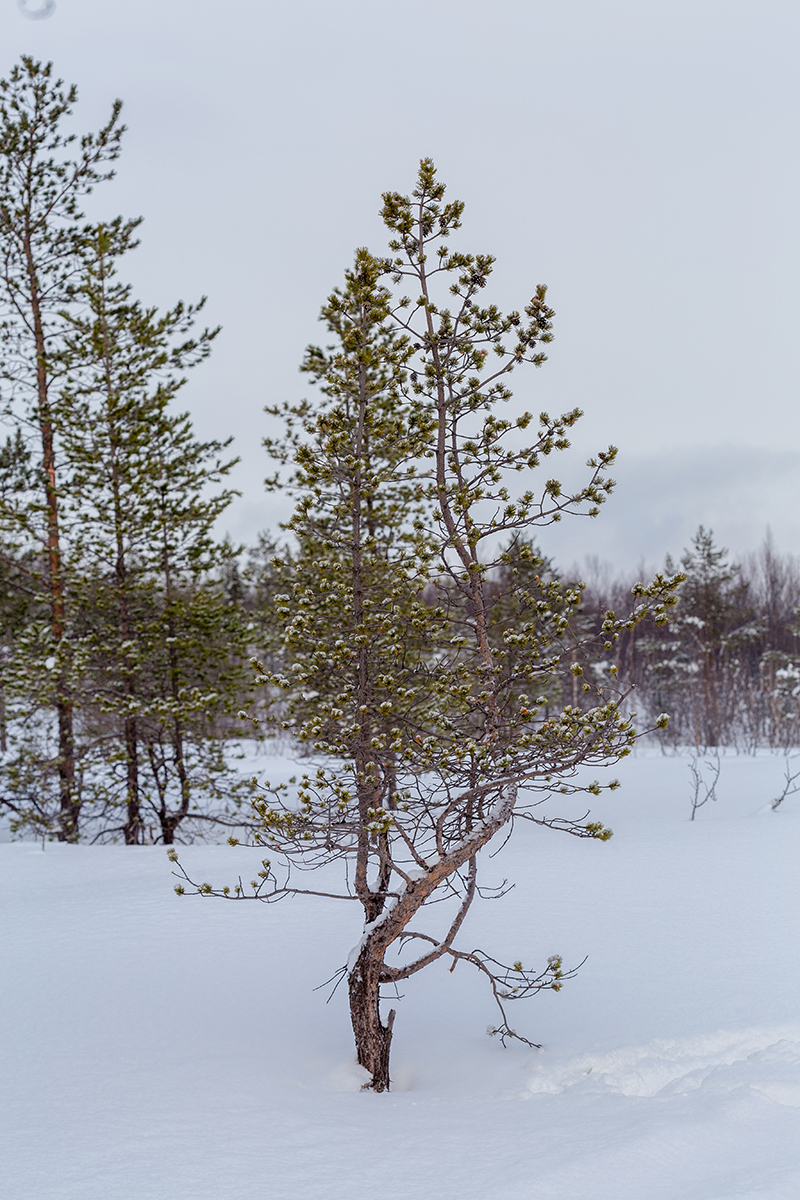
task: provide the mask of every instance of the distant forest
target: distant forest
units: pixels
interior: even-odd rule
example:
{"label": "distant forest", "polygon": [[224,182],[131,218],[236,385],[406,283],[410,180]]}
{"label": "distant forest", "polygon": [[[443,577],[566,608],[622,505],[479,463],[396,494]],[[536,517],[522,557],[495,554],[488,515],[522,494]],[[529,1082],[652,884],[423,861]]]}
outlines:
{"label": "distant forest", "polygon": [[[747,753],[762,747],[785,751],[800,745],[800,558],[778,552],[768,532],[760,549],[735,562],[726,549],[717,545],[712,531],[700,526],[678,562],[666,555],[664,569],[667,576],[679,571],[687,576],[678,591],[679,601],[665,626],[648,619],[622,633],[612,651],[578,658],[584,673],[579,677],[563,664],[551,700],[553,712],[567,704],[589,707],[591,699],[580,686],[581,679],[604,684],[612,678],[628,693],[627,709],[636,713],[638,727],[654,727],[659,713],[671,717],[667,728],[653,728],[652,736],[662,748],[693,747],[702,752],[725,747]],[[529,565],[521,562],[512,545],[509,568],[499,570],[490,588],[495,605],[507,620],[508,603],[525,570],[544,584],[549,577],[582,591],[582,604],[570,618],[577,640],[589,636],[589,644],[601,645],[601,629],[607,612],[627,612],[638,576],[590,555],[582,567],[562,570],[552,560],[536,556]],[[259,655],[271,656],[276,666],[282,649],[269,635],[269,612],[275,594],[282,586],[273,565],[274,545],[265,535],[258,550],[251,552],[244,577],[235,569],[235,591],[247,609],[251,628],[261,627]]]}
{"label": "distant forest", "polygon": [[[236,744],[243,737],[290,737],[279,691],[254,693],[249,658],[256,657],[277,675],[291,664],[277,607],[292,585],[292,553],[265,533],[249,551],[209,539],[204,560],[169,577],[137,568],[137,591],[125,639],[114,626],[120,587],[112,569],[68,573],[69,681],[75,733],[77,838],[129,841],[132,815],[136,841],[181,841],[219,835],[246,822],[254,783],[236,771]],[[646,620],[621,634],[612,653],[585,656],[608,611],[626,611],[636,578],[594,558],[587,559],[582,579],[565,578],[550,560],[534,557],[499,572],[491,582],[491,598],[506,626],[521,566],[544,588],[550,578],[582,589],[582,603],[570,616],[570,630],[582,644],[580,679],[565,663],[554,675],[547,701],[555,714],[566,704],[588,708],[592,699],[578,683],[607,684],[612,678],[628,693],[626,707],[662,748],[691,747],[703,752],[725,747],[748,753],[762,747],[788,751],[800,745],[800,560],[777,552],[768,536],[760,550],[735,563],[702,526],[677,564],[667,559],[666,570],[687,575],[667,626]],[[17,558],[7,542],[2,549],[2,679],[0,683],[0,746],[2,750],[2,805],[18,831],[58,837],[63,822],[59,789],[55,661],[45,607],[25,582],[38,579],[47,565],[45,559]],[[130,755],[136,754],[136,808],[130,804]],[[660,713],[670,714],[667,728],[654,728]],[[438,603],[433,586],[427,602]]]}
{"label": "distant forest", "polygon": [[[647,622],[619,638],[614,660],[621,677],[636,686],[629,703],[648,721],[661,710],[670,713],[670,725],[656,734],[661,744],[693,746],[703,750],[722,746],[750,752],[759,747],[786,749],[800,744],[800,559],[777,552],[768,533],[760,549],[736,562],[714,540],[713,533],[701,526],[677,564],[666,558],[667,573],[678,569],[687,575],[668,625],[657,629]],[[610,565],[588,559],[583,614],[597,623],[605,609],[622,606],[634,580],[631,574],[621,575]]]}

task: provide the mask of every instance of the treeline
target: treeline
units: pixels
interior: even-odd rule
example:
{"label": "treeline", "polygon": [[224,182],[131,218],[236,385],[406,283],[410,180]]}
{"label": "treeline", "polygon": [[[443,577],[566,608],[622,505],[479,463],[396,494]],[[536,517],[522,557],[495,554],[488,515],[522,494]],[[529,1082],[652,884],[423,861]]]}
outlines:
{"label": "treeline", "polygon": [[[543,719],[570,705],[585,709],[593,705],[597,684],[627,691],[626,709],[637,714],[637,728],[648,729],[661,746],[689,746],[704,750],[722,746],[746,752],[764,747],[784,750],[800,745],[800,559],[778,552],[768,532],[760,549],[737,562],[715,542],[713,531],[700,527],[678,561],[665,557],[664,574],[684,574],[668,623],[630,622],[608,648],[603,630],[610,613],[627,612],[640,577],[616,572],[614,566],[589,557],[582,568],[563,569],[540,553],[535,545],[517,540],[506,548],[502,564],[488,584],[490,634],[494,629],[511,673],[514,669],[513,638],[509,639],[509,623],[524,631],[532,622],[563,621],[565,627],[559,638],[563,652],[547,682]],[[291,666],[276,630],[280,624],[273,616],[276,594],[292,589],[292,554],[286,550],[276,558],[274,543],[265,537],[250,559],[247,586],[240,589],[250,629],[258,627],[257,652],[276,674]],[[424,593],[427,604],[448,608],[447,587],[433,580]],[[274,695],[272,709],[273,725],[280,724],[280,695]],[[661,713],[670,717],[666,727],[656,727]],[[576,604],[566,599],[577,591],[581,598]]]}
{"label": "treeline", "polygon": [[[669,726],[656,734],[662,745],[689,745],[702,750],[724,746],[747,752],[763,747],[786,749],[800,745],[800,559],[778,553],[769,533],[759,551],[736,562],[714,541],[713,532],[700,527],[677,565],[667,556],[666,572],[680,570],[687,576],[679,591],[679,602],[667,626],[656,628],[645,623],[624,633],[615,647],[614,657],[594,665],[599,674],[613,665],[634,690],[628,703],[648,723],[661,711],[671,714]],[[589,559],[583,613],[597,623],[607,608],[621,607],[626,594],[630,595],[631,577],[615,577],[611,568]]]}

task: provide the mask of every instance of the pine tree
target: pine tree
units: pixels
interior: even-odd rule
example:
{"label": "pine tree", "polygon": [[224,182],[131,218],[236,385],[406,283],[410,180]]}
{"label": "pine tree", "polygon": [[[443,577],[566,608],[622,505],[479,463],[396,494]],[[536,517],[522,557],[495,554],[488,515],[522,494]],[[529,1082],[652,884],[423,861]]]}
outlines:
{"label": "pine tree", "polygon": [[[332,753],[343,753],[349,734],[342,739],[340,706],[362,708],[366,698],[381,694],[383,673],[391,673],[399,652],[390,625],[429,626],[432,616],[423,602],[428,551],[419,526],[419,487],[415,459],[423,452],[429,424],[420,406],[401,398],[402,367],[410,352],[406,339],[397,337],[387,323],[389,293],[379,285],[380,265],[365,251],[359,251],[343,290],[334,292],[320,316],[337,342],[325,350],[309,346],[302,368],[319,388],[322,398],[317,406],[304,403],[268,410],[285,419],[288,433],[284,442],[267,441],[268,450],[281,462],[293,461],[297,472],[289,485],[298,497],[297,509],[285,528],[295,535],[297,549],[275,560],[292,591],[275,597],[277,617],[282,621],[282,657],[292,656],[294,680],[301,674],[297,654],[308,655],[301,691],[276,672],[271,680],[286,693],[285,727],[293,729],[302,743],[323,740]],[[413,640],[406,631],[402,670],[408,670]],[[326,647],[345,636],[334,659],[320,645],[323,628]],[[342,676],[352,667],[350,698],[342,698]],[[321,711],[329,713],[324,736],[320,721]],[[408,588],[412,578],[417,579],[418,595]],[[364,728],[360,740],[370,741]],[[397,606],[411,602],[408,611]]]}
{"label": "pine tree", "polygon": [[[25,658],[30,659],[29,690],[55,709],[57,725],[58,837],[68,842],[78,838],[81,801],[76,776],[73,668],[62,525],[63,480],[59,465],[54,408],[59,371],[58,362],[67,310],[74,302],[82,263],[78,247],[82,219],[79,203],[98,183],[113,176],[109,166],[118,157],[123,127],[119,124],[120,102],[115,102],[108,122],[95,134],[78,135],[62,132],[77,100],[77,92],[52,76],[52,67],[25,57],[0,84],[0,301],[2,305],[0,383],[4,413],[25,439],[27,453],[35,450],[28,488],[2,497],[0,529],[4,543],[23,548],[28,583],[49,608],[47,627],[17,657],[24,671]],[[52,668],[43,669],[30,658],[52,660]]]}
{"label": "pine tree", "polygon": [[[728,560],[728,550],[716,546],[712,531],[700,526],[680,561],[685,580],[681,587],[679,608],[659,649],[658,659],[652,664],[653,685],[661,690],[659,701],[675,708],[679,716],[679,724],[698,747],[711,748],[735,739],[741,713],[738,705],[744,694],[746,666],[741,653],[759,634],[738,565]],[[672,570],[672,561],[667,558],[667,571]]]}
{"label": "pine tree", "polygon": [[[287,697],[285,725],[323,757],[323,766],[303,773],[295,793],[270,788],[256,806],[262,824],[256,839],[270,854],[252,888],[223,889],[222,894],[270,901],[315,889],[299,886],[290,870],[344,861],[346,882],[341,894],[363,907],[364,931],[345,969],[357,1055],[375,1091],[387,1090],[394,1012],[382,1014],[381,994],[440,958],[468,962],[486,976],[500,1011],[499,1036],[515,1036],[506,1019],[506,1002],[560,985],[569,973],[557,956],[540,969],[500,964],[488,953],[459,949],[455,941],[478,890],[478,852],[521,819],[603,841],[611,833],[597,822],[551,815],[539,806],[554,794],[600,793],[600,782],[583,783],[578,769],[605,765],[628,753],[635,736],[617,693],[602,691],[583,679],[568,615],[580,606],[581,590],[552,581],[529,592],[527,620],[493,607],[492,576],[513,557],[496,546],[515,538],[520,558],[536,562],[528,542],[533,529],[570,513],[595,513],[609,490],[613,448],[590,461],[589,483],[571,496],[553,479],[512,499],[510,482],[568,443],[567,431],[581,415],[541,416],[532,441],[521,447],[519,436],[532,419],[502,420],[494,408],[511,396],[503,380],[520,363],[542,364],[553,315],[540,288],[522,316],[477,304],[494,260],[450,251],[447,239],[459,228],[463,204],[446,204],[431,161],[423,160],[413,198],[384,195],[383,218],[392,235],[389,260],[358,251],[355,268],[322,312],[336,345],[305,360],[324,387],[324,401],[288,414],[297,503],[290,527],[298,542],[296,583],[283,605],[287,670],[278,677],[264,670],[261,681],[281,685]],[[637,610],[621,619],[607,612],[600,641],[604,647],[652,610],[664,622],[676,584],[659,577],[650,588],[639,587]],[[566,657],[588,703],[552,711],[552,681]],[[416,926],[437,900],[448,914],[444,929]],[[414,297],[395,296],[384,281],[411,285]]]}
{"label": "pine tree", "polygon": [[[120,833],[129,844],[146,838],[146,816],[157,818],[160,839],[170,844],[192,810],[191,760],[201,757],[203,774],[224,774],[222,754],[199,732],[220,702],[219,688],[243,639],[237,613],[214,576],[229,552],[214,539],[213,526],[232,498],[231,490],[206,490],[224,479],[236,461],[223,458],[228,443],[197,441],[187,414],[172,413],[172,401],[186,381],[185,371],[206,358],[217,329],[191,336],[201,306],[178,305],[162,314],[132,299],[132,289],[117,278],[117,261],[137,245],[134,237],[139,221],[118,221],[86,231],[83,243],[85,273],[80,292],[85,308],[70,315],[61,358],[67,379],[58,402],[59,430],[73,480],[67,504],[77,530],[73,552],[85,581],[81,606],[90,690],[85,699],[87,718],[93,721],[98,760],[93,771],[107,811],[97,816],[104,837]],[[124,819],[120,827],[117,816],[120,806],[108,768],[118,753],[125,764]],[[230,693],[233,680],[222,685]]]}

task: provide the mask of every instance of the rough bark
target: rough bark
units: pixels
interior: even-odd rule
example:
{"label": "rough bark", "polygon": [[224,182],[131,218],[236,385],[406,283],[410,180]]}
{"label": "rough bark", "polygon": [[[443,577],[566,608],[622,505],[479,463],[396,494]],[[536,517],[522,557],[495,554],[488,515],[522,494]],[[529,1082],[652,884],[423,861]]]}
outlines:
{"label": "rough bark", "polygon": [[380,986],[383,964],[376,956],[368,941],[362,949],[349,975],[349,995],[351,1019],[359,1064],[370,1072],[371,1078],[368,1088],[377,1092],[389,1091],[390,1087],[389,1063],[392,1032],[396,1010],[390,1010],[386,1024],[382,1021],[380,1011]]}

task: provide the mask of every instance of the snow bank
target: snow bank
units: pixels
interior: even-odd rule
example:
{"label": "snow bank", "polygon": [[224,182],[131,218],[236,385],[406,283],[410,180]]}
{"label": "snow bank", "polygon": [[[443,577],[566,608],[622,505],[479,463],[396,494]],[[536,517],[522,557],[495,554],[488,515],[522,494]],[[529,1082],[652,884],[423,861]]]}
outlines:
{"label": "snow bank", "polygon": [[[792,1200],[800,1194],[800,1028],[798,984],[800,802],[768,811],[783,765],[772,757],[724,759],[717,800],[690,823],[687,761],[652,755],[623,763],[621,792],[593,800],[594,814],[616,830],[608,845],[526,826],[487,867],[486,883],[517,880],[505,899],[476,907],[459,941],[532,962],[562,952],[566,966],[590,955],[575,981],[510,1010],[520,1031],[545,1044],[542,1052],[502,1047],[482,1032],[495,1016],[483,981],[463,964],[451,975],[442,963],[409,981],[396,1008],[392,1093],[380,1097],[359,1091],[365,1075],[353,1062],[345,994],[312,990],[334,974],[362,930],[358,906],[331,900],[294,900],[271,906],[176,896],[163,848],[0,845],[2,1111],[0,1195],[5,1200],[273,1200],[350,1200],[356,1195],[472,1200]],[[224,884],[255,869],[260,851],[193,845],[181,853],[193,877]]]}

